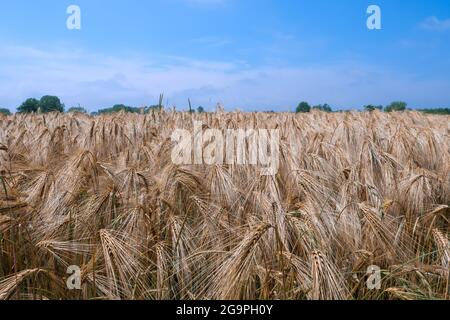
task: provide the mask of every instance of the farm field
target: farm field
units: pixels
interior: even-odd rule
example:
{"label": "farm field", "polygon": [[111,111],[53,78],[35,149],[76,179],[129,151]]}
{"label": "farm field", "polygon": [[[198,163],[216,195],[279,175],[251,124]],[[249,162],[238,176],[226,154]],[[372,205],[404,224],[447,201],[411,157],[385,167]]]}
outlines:
{"label": "farm field", "polygon": [[[315,111],[306,114],[276,113],[210,113],[194,114],[161,111],[143,115],[122,113],[95,117],[81,114],[19,114],[0,117],[0,300],[56,299],[71,300],[104,299],[235,299],[356,300],[411,299],[449,299],[450,235],[450,117],[420,114],[416,112],[391,113],[373,112],[326,113]],[[171,136],[176,129],[193,130],[194,119],[210,129],[266,129],[279,131],[279,166],[275,175],[260,175],[260,167],[252,165],[178,165],[173,163],[171,154],[174,146]],[[80,269],[79,289],[68,290],[69,269],[74,266]],[[371,283],[377,271],[382,278]]]}

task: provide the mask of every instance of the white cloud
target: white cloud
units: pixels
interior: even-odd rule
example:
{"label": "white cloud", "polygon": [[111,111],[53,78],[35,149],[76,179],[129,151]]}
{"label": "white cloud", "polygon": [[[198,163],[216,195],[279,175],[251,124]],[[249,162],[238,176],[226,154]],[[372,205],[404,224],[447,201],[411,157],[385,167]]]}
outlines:
{"label": "white cloud", "polygon": [[420,24],[421,28],[428,30],[439,31],[443,31],[450,30],[450,19],[442,20],[434,16],[430,16],[432,17],[428,17],[425,21]]}
{"label": "white cloud", "polygon": [[45,49],[2,45],[0,52],[0,106],[13,109],[28,97],[39,97],[46,94],[52,94],[61,97],[68,107],[80,104],[91,110],[108,107],[116,103],[123,103],[137,106],[153,104],[157,102],[159,94],[164,92],[171,105],[176,105],[180,108],[187,106],[187,99],[191,98],[194,104],[213,109],[217,102],[221,102],[229,109],[237,107],[246,110],[270,109],[287,111],[303,99],[313,103],[327,103],[341,107],[359,107],[367,103],[386,104],[393,100],[402,99],[413,105],[424,107],[441,106],[450,101],[450,94],[447,89],[450,85],[450,79],[419,79],[413,74],[401,74],[351,62],[342,62],[331,65],[312,67],[282,67],[268,66],[250,67],[243,62],[200,61],[182,57],[161,56],[119,55],[104,54],[66,49]]}

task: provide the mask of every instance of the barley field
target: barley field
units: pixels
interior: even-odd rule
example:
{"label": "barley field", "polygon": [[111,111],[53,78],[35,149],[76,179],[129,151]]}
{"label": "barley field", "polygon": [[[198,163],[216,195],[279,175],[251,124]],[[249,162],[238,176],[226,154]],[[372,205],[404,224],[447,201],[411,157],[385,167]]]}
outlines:
{"label": "barley field", "polygon": [[[450,116],[426,116],[415,112],[395,113],[370,112],[324,113],[315,111],[307,114],[222,112],[197,114],[161,111],[143,115],[123,113],[93,117],[81,114],[45,114],[0,116],[0,299],[73,300],[98,299],[262,299],[314,300],[331,299],[449,299],[450,137]],[[192,129],[194,119],[202,122],[205,128],[227,129],[250,128],[276,129],[280,130],[280,162],[276,176],[261,176],[257,166],[241,165],[175,165],[171,159],[172,144],[171,135],[176,128]],[[81,272],[80,289],[68,290],[69,266],[78,266]],[[373,274],[367,272],[377,268],[381,277],[377,289],[369,286]]]}

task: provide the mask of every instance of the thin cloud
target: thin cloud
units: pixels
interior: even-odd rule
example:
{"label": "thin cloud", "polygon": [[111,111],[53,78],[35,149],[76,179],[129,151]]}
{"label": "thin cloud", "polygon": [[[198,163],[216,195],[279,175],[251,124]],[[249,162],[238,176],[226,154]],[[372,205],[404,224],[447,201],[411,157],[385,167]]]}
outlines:
{"label": "thin cloud", "polygon": [[434,31],[445,31],[450,30],[450,19],[441,20],[435,16],[430,16],[432,17],[429,17],[423,22],[420,25],[422,29]]}
{"label": "thin cloud", "polygon": [[121,103],[137,106],[156,104],[160,93],[164,92],[171,106],[186,107],[188,97],[197,105],[202,105],[211,111],[218,101],[230,109],[239,108],[246,111],[267,109],[285,111],[292,110],[299,101],[305,100],[314,104],[326,103],[343,108],[356,108],[368,103],[386,104],[393,100],[404,99],[414,106],[428,107],[444,105],[450,101],[450,94],[447,89],[450,85],[450,79],[420,79],[413,74],[403,74],[366,65],[344,62],[314,67],[275,67],[270,65],[251,67],[241,62],[197,60],[184,57],[131,55],[125,56],[49,48],[44,49],[25,47],[0,45],[0,106],[13,109],[27,98],[50,94],[60,96],[67,107],[80,104],[91,111]]}

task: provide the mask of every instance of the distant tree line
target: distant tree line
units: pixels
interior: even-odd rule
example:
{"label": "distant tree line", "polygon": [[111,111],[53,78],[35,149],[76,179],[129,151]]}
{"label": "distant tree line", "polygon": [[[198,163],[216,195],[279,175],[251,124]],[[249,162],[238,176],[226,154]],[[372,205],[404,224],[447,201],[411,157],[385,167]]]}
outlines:
{"label": "distant tree line", "polygon": [[[372,112],[376,110],[381,111],[388,112],[399,112],[407,110],[407,106],[408,106],[406,102],[399,101],[395,101],[386,106],[378,105],[367,105],[363,107],[363,110],[367,112]],[[326,112],[333,112],[332,108],[328,104],[313,106],[311,107],[309,103],[305,102],[300,102],[296,109],[296,113],[307,113],[313,110],[318,110]],[[431,114],[450,115],[450,108],[438,108],[436,109],[416,109],[416,111],[422,112],[427,114]]]}
{"label": "distant tree line", "polygon": [[419,109],[418,111],[428,114],[446,115],[450,115],[450,108],[437,108],[435,109]]}
{"label": "distant tree line", "polygon": [[312,110],[317,110],[325,112],[331,112],[333,111],[331,107],[327,104],[313,106],[311,107],[309,103],[305,102],[302,102],[297,106],[296,111],[298,113],[307,113],[311,111]]}
{"label": "distant tree line", "polygon": [[[388,105],[389,106],[384,107],[380,105],[367,105],[363,107],[364,111],[371,112],[376,110],[388,112],[401,111],[405,111],[407,107],[407,103],[399,101],[395,101]],[[332,108],[327,104],[312,106],[312,107],[306,102],[302,102],[297,106],[296,111],[298,113],[306,113],[312,110],[317,110],[325,112],[333,112]]]}
{"label": "distant tree line", "polygon": [[8,115],[6,116],[11,115],[11,113],[9,109],[5,108],[0,108],[0,114],[6,115]]}
{"label": "distant tree line", "polygon": [[59,98],[55,96],[46,95],[39,100],[32,98],[28,99],[20,105],[17,109],[19,113],[26,113],[39,112],[43,113],[54,112],[64,112],[65,106],[61,102]]}
{"label": "distant tree line", "polygon": [[[60,102],[59,98],[51,96],[45,96],[39,100],[32,98],[28,99],[17,108],[17,113],[39,113],[60,112],[64,112],[65,106]],[[92,115],[111,114],[121,112],[141,114],[146,114],[152,111],[161,111],[163,107],[162,105],[154,105],[146,107],[133,107],[122,104],[117,104],[112,107],[101,109],[97,112],[93,112]],[[85,108],[79,106],[75,107],[72,107],[67,110],[67,113],[76,113],[87,114],[88,112]],[[12,114],[8,108],[0,108],[0,114],[6,115],[10,115]],[[205,109],[200,105],[196,110],[197,113],[204,113]],[[190,111],[194,113],[194,110]]]}
{"label": "distant tree line", "polygon": [[117,104],[110,108],[101,109],[96,113],[101,114],[109,114],[121,112],[121,111],[129,113],[140,113],[141,109],[135,107],[127,106],[123,104]]}
{"label": "distant tree line", "polygon": [[[65,106],[58,97],[47,95],[40,99],[30,98],[24,101],[17,109],[17,113],[38,113],[61,112],[65,112]],[[97,112],[93,112],[92,115],[111,114],[121,112],[145,114],[155,111],[161,111],[163,108],[163,95],[161,94],[158,104],[145,107],[134,107],[121,104],[117,104],[109,108],[101,109]],[[407,110],[407,102],[395,101],[386,106],[376,105],[367,105],[362,108],[367,112],[372,112],[376,110],[387,112],[398,112]],[[329,104],[321,104],[312,106],[307,102],[300,102],[296,109],[296,113],[307,113],[313,110],[317,110],[325,112],[334,112]],[[437,108],[435,109],[415,109],[417,111],[429,114],[450,115],[450,108]],[[89,112],[78,104],[78,106],[67,109],[67,113],[79,113],[86,114]],[[189,98],[189,112],[205,113],[205,109],[201,106],[194,109]],[[10,109],[4,108],[0,108],[0,114],[7,115],[11,115]]]}

